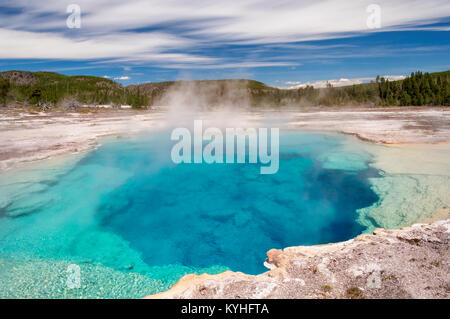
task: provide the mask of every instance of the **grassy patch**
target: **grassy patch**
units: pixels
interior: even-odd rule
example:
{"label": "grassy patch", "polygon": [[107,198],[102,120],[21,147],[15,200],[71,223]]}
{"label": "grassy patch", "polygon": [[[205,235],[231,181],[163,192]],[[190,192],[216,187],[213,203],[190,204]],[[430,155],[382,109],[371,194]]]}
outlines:
{"label": "grassy patch", "polygon": [[361,289],[357,287],[354,287],[347,289],[346,293],[346,297],[350,299],[364,299],[364,297],[363,293]]}
{"label": "grassy patch", "polygon": [[332,291],[332,287],[329,285],[327,284],[322,286],[322,290],[325,292],[330,292]]}

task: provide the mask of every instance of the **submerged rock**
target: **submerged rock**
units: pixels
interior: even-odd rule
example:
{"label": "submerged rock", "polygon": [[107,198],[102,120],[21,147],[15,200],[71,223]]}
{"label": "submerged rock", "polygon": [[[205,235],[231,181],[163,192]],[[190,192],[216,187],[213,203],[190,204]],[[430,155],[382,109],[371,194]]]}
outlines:
{"label": "submerged rock", "polygon": [[174,286],[169,291],[146,297],[150,298],[449,298],[450,288],[449,265],[450,219],[430,224],[417,224],[410,227],[394,230],[376,229],[372,235],[365,234],[349,241],[326,245],[290,247],[283,250],[270,250],[267,254],[268,258],[265,263],[273,269],[260,275],[254,276],[229,271],[216,275],[186,275]]}

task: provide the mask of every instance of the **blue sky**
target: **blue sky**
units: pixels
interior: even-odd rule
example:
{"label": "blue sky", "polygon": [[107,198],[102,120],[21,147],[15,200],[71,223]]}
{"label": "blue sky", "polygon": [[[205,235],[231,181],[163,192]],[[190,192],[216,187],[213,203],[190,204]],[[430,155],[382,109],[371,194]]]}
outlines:
{"label": "blue sky", "polygon": [[[70,75],[81,74],[109,77],[125,85],[137,83],[189,79],[250,78],[278,87],[296,87],[308,84],[320,86],[329,81],[336,85],[366,82],[378,75],[399,78],[415,70],[432,71],[450,70],[450,1],[436,0],[343,1],[335,0],[304,1],[300,0],[181,1],[171,0],[70,0],[8,1],[0,0],[0,70],[54,71]],[[66,21],[71,14],[66,8],[71,4],[77,4],[81,10],[81,28],[68,28]],[[379,11],[368,10],[375,3]],[[373,26],[373,21],[379,21],[380,25]]]}

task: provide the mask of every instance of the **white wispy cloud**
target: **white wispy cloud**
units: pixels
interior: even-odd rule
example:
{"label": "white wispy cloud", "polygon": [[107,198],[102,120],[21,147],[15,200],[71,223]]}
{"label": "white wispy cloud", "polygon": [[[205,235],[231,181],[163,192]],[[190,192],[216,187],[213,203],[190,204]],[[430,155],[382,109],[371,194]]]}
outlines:
{"label": "white wispy cloud", "polygon": [[182,47],[187,45],[186,40],[170,35],[158,33],[144,34],[126,34],[104,35],[80,39],[76,38],[66,37],[59,34],[12,30],[2,28],[0,31],[0,41],[8,45],[0,45],[0,58],[6,59],[10,58],[21,59],[68,59],[73,60],[98,59],[139,56],[141,59],[151,55],[159,54],[159,51],[175,46]]}
{"label": "white wispy cloud", "polygon": [[[202,48],[228,43],[289,45],[289,43],[313,40],[348,37],[363,33],[391,30],[427,29],[426,25],[437,22],[450,16],[450,2],[446,0],[378,0],[381,10],[381,29],[368,29],[366,22],[368,15],[365,8],[374,1],[318,0],[314,1],[288,0],[279,1],[259,0],[224,1],[198,0],[189,1],[175,0],[76,0],[82,11],[82,28],[78,30],[66,29],[66,6],[71,2],[48,0],[33,1],[25,0],[0,0],[0,6],[15,9],[0,14],[0,41],[8,44],[0,46],[0,59],[52,59],[160,62],[169,67],[176,65],[198,65],[207,69],[213,65],[225,67],[244,67],[245,63],[227,60],[220,55],[200,53]],[[247,63],[248,67],[276,66],[277,61],[259,60],[255,57],[253,64]],[[449,30],[445,27],[430,27],[429,30]]]}
{"label": "white wispy cloud", "polygon": [[114,80],[129,80],[132,78],[128,76],[121,76],[119,77],[114,77]]}
{"label": "white wispy cloud", "polygon": [[352,78],[354,79],[341,78],[341,79],[319,80],[320,81],[306,82],[294,81],[284,82],[287,86],[283,88],[292,89],[294,89],[303,88],[307,86],[312,86],[316,88],[324,88],[328,85],[326,84],[330,84],[334,87],[338,87],[347,86],[355,84],[359,84],[370,81],[375,79],[371,78]]}
{"label": "white wispy cloud", "polygon": [[402,80],[406,78],[406,76],[402,75],[385,75],[384,78],[390,81],[393,81]]}
{"label": "white wispy cloud", "polygon": [[[296,66],[300,65],[299,63],[289,62],[275,62],[268,61],[266,62],[248,62],[226,63],[214,64],[196,65],[195,68],[198,69],[217,69],[238,68],[254,68],[265,67],[288,66]],[[186,64],[169,64],[164,67],[171,68],[183,69],[190,68],[193,66]]]}
{"label": "white wispy cloud", "polygon": [[[307,86],[312,86],[316,88],[323,88],[327,87],[327,84],[331,84],[333,87],[337,87],[348,86],[365,83],[372,81],[375,81],[375,78],[369,77],[363,77],[359,78],[352,78],[350,79],[346,78],[323,80],[309,82],[293,81],[289,81],[285,82],[285,86],[279,88],[288,89],[293,89],[304,88]],[[403,75],[385,75],[384,78],[390,81],[402,80],[407,77]]]}

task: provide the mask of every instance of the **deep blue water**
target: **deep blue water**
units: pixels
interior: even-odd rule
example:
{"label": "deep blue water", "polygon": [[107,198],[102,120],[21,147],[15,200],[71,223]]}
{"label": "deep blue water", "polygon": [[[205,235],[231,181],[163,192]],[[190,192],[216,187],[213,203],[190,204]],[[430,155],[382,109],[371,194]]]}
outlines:
{"label": "deep blue water", "polygon": [[[2,238],[0,256],[19,251],[42,258],[80,260],[84,258],[123,271],[137,271],[156,278],[178,278],[186,272],[216,266],[253,274],[266,271],[263,265],[267,250],[297,245],[321,244],[346,240],[358,235],[365,230],[357,221],[357,209],[372,205],[379,198],[370,188],[368,178],[377,176],[377,171],[367,166],[370,156],[360,148],[358,141],[345,136],[290,132],[281,135],[279,172],[273,175],[260,175],[260,164],[173,164],[170,159],[171,142],[167,133],[153,134],[137,138],[106,142],[102,147],[85,155],[73,168],[55,178],[39,182],[42,187],[2,209],[3,216],[0,231]],[[143,261],[144,266],[138,264],[137,260]],[[129,263],[130,267],[122,268]]]}
{"label": "deep blue water", "polygon": [[[378,198],[369,186],[367,177],[376,175],[375,171],[369,168],[361,170],[326,169],[315,157],[324,145],[306,145],[304,150],[301,146],[305,141],[300,140],[296,150],[294,136],[283,136],[279,173],[272,175],[261,175],[258,164],[199,164],[162,165],[156,172],[151,162],[154,157],[158,163],[162,158],[153,152],[147,142],[136,143],[132,152],[124,152],[119,145],[111,144],[87,157],[80,165],[89,165],[100,162],[125,169],[133,167],[134,174],[121,186],[102,197],[98,209],[101,225],[118,234],[131,243],[132,247],[141,252],[146,263],[150,265],[173,264],[180,263],[187,266],[204,268],[213,265],[225,265],[231,269],[253,274],[265,271],[262,264],[269,249],[298,245],[322,244],[344,240],[357,236],[364,230],[356,221],[356,209],[372,205]],[[310,139],[318,138],[314,135],[309,135]]]}

